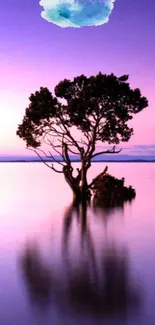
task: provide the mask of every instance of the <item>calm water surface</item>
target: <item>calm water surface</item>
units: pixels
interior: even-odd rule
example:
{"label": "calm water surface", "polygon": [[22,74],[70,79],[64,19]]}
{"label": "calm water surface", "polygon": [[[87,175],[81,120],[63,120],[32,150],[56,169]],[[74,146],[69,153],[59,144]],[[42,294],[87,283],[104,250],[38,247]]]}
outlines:
{"label": "calm water surface", "polygon": [[[96,210],[92,209],[75,211],[71,205],[71,192],[64,180],[62,175],[56,174],[41,164],[37,163],[27,164],[6,164],[0,163],[0,325],[7,325],[45,325],[86,324],[142,325],[155,323],[155,185],[155,164],[120,164],[109,164],[109,172],[119,177],[125,177],[127,185],[131,184],[136,189],[137,195],[135,200],[130,204],[126,204],[123,208],[110,210]],[[104,169],[104,163],[98,163],[93,165],[89,175],[90,180]]]}

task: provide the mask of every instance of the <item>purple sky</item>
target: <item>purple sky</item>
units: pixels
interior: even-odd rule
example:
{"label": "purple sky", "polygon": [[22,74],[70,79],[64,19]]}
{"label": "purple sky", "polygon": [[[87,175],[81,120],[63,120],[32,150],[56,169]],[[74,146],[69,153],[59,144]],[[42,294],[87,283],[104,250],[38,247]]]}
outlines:
{"label": "purple sky", "polygon": [[155,43],[154,39],[155,27],[155,0],[116,0],[115,7],[108,24],[98,27],[88,27],[80,29],[62,29],[45,21],[40,17],[41,9],[39,5],[39,0],[1,0],[0,11],[0,70],[1,74],[0,83],[0,154],[24,153],[25,144],[21,140],[16,137],[16,129],[21,120],[28,102],[28,98],[31,92],[37,90],[42,86],[47,86],[52,90],[58,81],[66,77],[70,78],[83,73],[87,75],[96,74],[99,70],[104,73],[129,74],[132,87],[139,87],[144,95],[148,97],[150,105],[148,109],[136,116],[133,123],[135,134],[130,141],[130,145],[135,144],[154,144],[155,116],[154,110],[155,102],[154,88],[155,68]]}

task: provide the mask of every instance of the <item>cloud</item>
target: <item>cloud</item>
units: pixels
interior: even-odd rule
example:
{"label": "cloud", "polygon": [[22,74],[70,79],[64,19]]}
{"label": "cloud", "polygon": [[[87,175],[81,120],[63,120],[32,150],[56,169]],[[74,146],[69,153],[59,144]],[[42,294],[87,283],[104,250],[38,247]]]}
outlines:
{"label": "cloud", "polygon": [[113,9],[115,0],[41,0],[40,3],[44,10],[42,11],[41,16],[46,20],[61,27],[72,27],[79,28],[85,26],[97,26],[102,25],[108,22],[111,13]]}

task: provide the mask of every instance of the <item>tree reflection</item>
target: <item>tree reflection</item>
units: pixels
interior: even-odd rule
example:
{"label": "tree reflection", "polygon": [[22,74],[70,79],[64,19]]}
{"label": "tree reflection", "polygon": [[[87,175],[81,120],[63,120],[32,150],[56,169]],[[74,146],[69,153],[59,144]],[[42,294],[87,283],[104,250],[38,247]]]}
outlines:
{"label": "tree reflection", "polygon": [[[137,289],[133,284],[129,269],[129,258],[127,249],[123,249],[118,247],[115,242],[110,242],[107,237],[102,250],[101,248],[101,255],[97,259],[97,253],[93,239],[89,223],[87,221],[87,210],[86,206],[81,206],[77,211],[80,221],[79,225],[81,236],[81,243],[85,242],[85,247],[84,244],[80,263],[77,267],[70,263],[68,270],[68,290],[66,294],[71,306],[77,310],[97,315],[115,315],[116,313],[124,314],[129,310],[138,307],[140,300],[140,294]],[[70,208],[70,218],[69,214],[65,215],[64,222],[64,247],[67,254],[69,250],[66,243],[69,243],[69,237],[71,230],[71,228],[75,213],[75,206],[73,215]],[[104,218],[106,215],[107,209],[100,209],[100,214],[103,213]],[[66,232],[66,221],[69,217],[71,221]],[[110,207],[108,215],[112,215],[115,211]],[[67,255],[69,261],[72,256]]]}
{"label": "tree reflection", "polygon": [[[54,270],[51,266],[48,266],[48,262],[43,262],[41,255],[36,249],[26,249],[22,257],[21,262],[23,273],[30,295],[36,303],[40,304],[51,301],[51,297],[54,297],[54,303],[62,307],[62,311],[64,306],[68,313],[73,312],[87,315],[95,318],[107,316],[123,315],[138,307],[140,302],[140,294],[138,289],[134,282],[130,273],[129,258],[127,250],[118,246],[115,241],[111,241],[106,237],[103,247],[100,247],[100,252],[97,251],[94,241],[94,238],[87,219],[88,211],[86,206],[70,206],[66,211],[64,217],[62,244],[62,266]],[[76,258],[76,251],[70,253],[70,247],[73,244],[70,238],[72,231],[72,224],[76,220],[76,229],[80,231],[80,257]]]}
{"label": "tree reflection", "polygon": [[69,300],[71,305],[78,310],[89,313],[97,315],[114,315],[118,313],[125,314],[130,308],[138,306],[139,300],[138,294],[131,284],[131,280],[129,274],[128,264],[127,257],[120,253],[116,248],[108,247],[102,260],[101,269],[100,268],[101,273],[100,275],[92,272],[87,266],[87,264],[80,266],[78,272],[74,272],[70,278],[68,289],[68,294]]}
{"label": "tree reflection", "polygon": [[39,305],[40,305],[44,306],[48,304],[50,300],[52,288],[52,282],[51,273],[44,263],[40,252],[36,246],[30,247],[27,246],[20,260],[20,264],[22,269],[25,281],[30,295],[31,301]]}

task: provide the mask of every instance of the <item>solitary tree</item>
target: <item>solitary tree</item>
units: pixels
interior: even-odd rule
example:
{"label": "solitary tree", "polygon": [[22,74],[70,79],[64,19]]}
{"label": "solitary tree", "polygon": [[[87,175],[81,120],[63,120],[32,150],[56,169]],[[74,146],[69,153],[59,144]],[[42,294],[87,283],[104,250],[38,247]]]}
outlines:
{"label": "solitary tree", "polygon": [[[128,126],[128,122],[133,118],[133,115],[141,111],[148,106],[148,102],[146,98],[142,96],[139,89],[131,89],[129,84],[127,74],[117,78],[114,74],[108,75],[100,73],[95,76],[87,77],[84,75],[78,76],[71,81],[66,79],[60,82],[55,88],[55,96],[46,88],[41,87],[40,90],[31,95],[29,99],[30,103],[28,108],[26,108],[25,115],[21,124],[18,126],[17,135],[25,141],[27,147],[34,151],[47,166],[56,172],[63,173],[66,180],[73,192],[74,199],[79,200],[87,200],[90,196],[91,189],[93,185],[93,180],[89,185],[87,179],[87,172],[91,165],[92,159],[104,153],[112,154],[120,152],[114,146],[122,142],[127,142],[133,133],[133,129]],[[74,166],[71,160],[71,155],[77,155],[81,162],[80,167],[74,173]],[[102,143],[112,145],[112,149],[97,151],[97,145]],[[58,163],[61,168],[56,168],[55,163]],[[48,161],[50,157],[54,164]]]}

